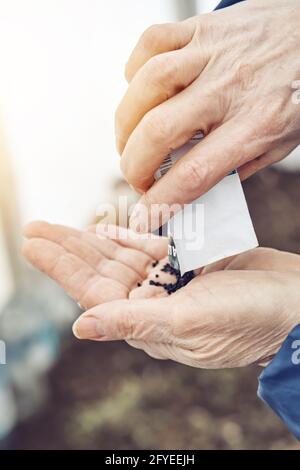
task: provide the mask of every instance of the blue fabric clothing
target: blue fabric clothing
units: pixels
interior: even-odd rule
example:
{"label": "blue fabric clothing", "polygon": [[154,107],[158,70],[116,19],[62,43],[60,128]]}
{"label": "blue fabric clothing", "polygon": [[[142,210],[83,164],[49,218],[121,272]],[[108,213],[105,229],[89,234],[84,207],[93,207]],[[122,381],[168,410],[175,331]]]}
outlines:
{"label": "blue fabric clothing", "polygon": [[228,7],[229,6],[231,6],[237,3],[239,3],[244,0],[222,0],[215,9],[216,10]]}
{"label": "blue fabric clothing", "polygon": [[280,350],[272,361],[264,370],[259,378],[258,396],[271,407],[276,414],[285,422],[287,426],[296,438],[300,440],[300,325],[298,325],[291,332],[283,344]]}

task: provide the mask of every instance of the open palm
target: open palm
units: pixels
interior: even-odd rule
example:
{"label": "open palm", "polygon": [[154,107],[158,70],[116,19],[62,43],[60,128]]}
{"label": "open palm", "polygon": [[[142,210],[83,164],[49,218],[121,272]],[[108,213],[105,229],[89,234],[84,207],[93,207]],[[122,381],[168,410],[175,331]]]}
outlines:
{"label": "open palm", "polygon": [[133,346],[143,349],[151,356],[162,359],[172,359],[192,366],[211,368],[243,366],[254,362],[265,363],[273,356],[292,327],[300,321],[298,288],[300,279],[300,256],[263,248],[252,250],[205,267],[190,283],[170,296],[161,285],[175,283],[175,277],[162,269],[167,263],[167,240],[163,238],[145,240],[126,230],[110,226],[93,227],[88,231],[79,231],[71,228],[39,222],[28,225],[24,233],[27,238],[22,252],[30,262],[58,282],[86,311],[75,324],[75,332],[78,337],[102,341],[124,339]]}
{"label": "open palm", "polygon": [[[55,280],[73,298],[85,309],[89,309],[97,305],[114,300],[130,298],[145,298],[168,295],[164,289],[150,284],[149,281],[167,283],[174,282],[174,276],[160,271],[167,262],[167,239],[159,237],[149,240],[138,238],[131,232],[115,226],[108,227],[108,233],[98,225],[96,234],[96,227],[92,227],[87,231],[81,231],[66,226],[49,224],[45,222],[33,222],[27,226],[24,233],[27,240],[23,247],[23,254],[32,264]],[[118,234],[118,239],[114,240],[110,238],[117,228]]]}

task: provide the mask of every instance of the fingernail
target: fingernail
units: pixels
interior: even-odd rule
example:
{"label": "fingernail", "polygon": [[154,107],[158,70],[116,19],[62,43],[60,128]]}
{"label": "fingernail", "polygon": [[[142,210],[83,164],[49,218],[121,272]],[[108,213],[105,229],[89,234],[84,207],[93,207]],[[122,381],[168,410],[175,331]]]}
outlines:
{"label": "fingernail", "polygon": [[99,320],[93,317],[83,317],[85,316],[81,317],[74,323],[73,328],[73,332],[75,336],[79,339],[94,339],[99,338],[103,336],[99,330]]}

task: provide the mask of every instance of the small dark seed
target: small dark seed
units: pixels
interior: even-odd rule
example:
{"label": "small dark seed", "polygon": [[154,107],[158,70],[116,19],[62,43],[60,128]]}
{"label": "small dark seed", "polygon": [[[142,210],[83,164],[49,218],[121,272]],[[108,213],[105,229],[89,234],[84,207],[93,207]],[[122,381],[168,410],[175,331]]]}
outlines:
{"label": "small dark seed", "polygon": [[141,287],[142,284],[139,282],[137,284],[138,287]]}
{"label": "small dark seed", "polygon": [[[186,273],[182,276],[180,275],[180,271],[174,268],[168,263],[162,267],[161,271],[164,272],[168,273],[174,276],[175,276],[175,278],[174,283],[162,283],[158,281],[149,280],[149,284],[152,285],[159,287],[163,287],[165,290],[169,295],[175,292],[182,287],[183,287],[194,278],[195,275],[193,271],[188,272]],[[155,276],[157,279],[159,276],[157,273]]]}

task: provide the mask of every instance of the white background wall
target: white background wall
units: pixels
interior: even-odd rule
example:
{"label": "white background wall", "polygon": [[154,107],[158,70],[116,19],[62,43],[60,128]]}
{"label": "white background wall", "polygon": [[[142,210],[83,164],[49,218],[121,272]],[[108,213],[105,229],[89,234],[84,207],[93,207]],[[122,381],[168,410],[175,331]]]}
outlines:
{"label": "white background wall", "polygon": [[220,1],[221,0],[197,0],[197,8],[199,12],[208,12],[213,10]]}
{"label": "white background wall", "polygon": [[82,225],[89,221],[98,203],[106,199],[111,178],[119,173],[119,164],[114,145],[113,124],[114,110],[126,87],[123,75],[124,64],[135,42],[144,29],[152,23],[174,20],[174,0],[109,0],[0,0],[0,110],[5,124],[8,143],[16,176],[23,222],[33,219],[45,219],[73,225]]}

